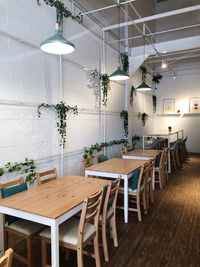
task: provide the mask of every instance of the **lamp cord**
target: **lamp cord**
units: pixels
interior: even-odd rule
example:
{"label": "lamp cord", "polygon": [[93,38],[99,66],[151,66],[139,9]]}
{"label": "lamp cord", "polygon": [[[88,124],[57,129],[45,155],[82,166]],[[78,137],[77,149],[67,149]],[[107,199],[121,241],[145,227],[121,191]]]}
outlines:
{"label": "lamp cord", "polygon": [[120,68],[120,1],[117,2],[118,14],[118,62]]}

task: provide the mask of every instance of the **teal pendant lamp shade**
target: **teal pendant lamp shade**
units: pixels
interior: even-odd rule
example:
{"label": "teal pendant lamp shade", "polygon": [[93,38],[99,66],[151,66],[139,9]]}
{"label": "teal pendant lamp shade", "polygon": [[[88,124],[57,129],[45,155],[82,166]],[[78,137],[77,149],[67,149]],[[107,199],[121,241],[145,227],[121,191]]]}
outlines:
{"label": "teal pendant lamp shade", "polygon": [[136,90],[141,92],[150,91],[153,89],[144,82],[142,82],[142,84],[136,88]]}
{"label": "teal pendant lamp shade", "polygon": [[113,81],[114,81],[128,80],[129,79],[129,75],[118,67],[118,69],[109,76],[109,79]]}
{"label": "teal pendant lamp shade", "polygon": [[120,0],[117,0],[116,3],[116,5],[118,9],[118,66],[117,70],[112,73],[109,77],[110,80],[113,81],[120,81],[127,80],[129,79],[129,75],[123,70],[120,67],[120,24],[119,26],[120,22],[120,6],[121,8]]}
{"label": "teal pendant lamp shade", "polygon": [[59,55],[68,54],[73,52],[75,48],[74,44],[67,40],[62,36],[61,31],[58,24],[56,24],[55,30],[55,34],[46,40],[42,42],[40,46],[41,50],[47,53]]}

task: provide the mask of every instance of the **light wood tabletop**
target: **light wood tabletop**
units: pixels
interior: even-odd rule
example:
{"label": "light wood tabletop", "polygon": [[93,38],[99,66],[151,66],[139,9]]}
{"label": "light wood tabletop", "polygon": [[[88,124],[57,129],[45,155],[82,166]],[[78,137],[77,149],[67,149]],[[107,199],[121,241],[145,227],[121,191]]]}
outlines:
{"label": "light wood tabletop", "polygon": [[139,150],[135,150],[128,152],[124,153],[124,155],[133,156],[150,157],[154,158],[161,152],[163,151],[161,150],[154,150],[146,149],[142,150],[143,149]]}
{"label": "light wood tabletop", "polygon": [[82,203],[85,197],[90,196],[105,186],[110,182],[108,181],[99,179],[89,178],[78,176],[67,176],[62,178],[54,180],[31,189],[17,194],[7,198],[0,199],[0,206],[4,206],[18,210],[23,211],[42,216],[55,219],[57,218],[71,209]]}
{"label": "light wood tabletop", "polygon": [[132,172],[136,169],[144,165],[144,164],[149,161],[141,160],[126,159],[118,158],[114,158],[110,159],[101,163],[96,164],[92,166],[86,168],[86,172],[87,170],[94,171],[99,171],[111,173],[125,174],[126,175]]}

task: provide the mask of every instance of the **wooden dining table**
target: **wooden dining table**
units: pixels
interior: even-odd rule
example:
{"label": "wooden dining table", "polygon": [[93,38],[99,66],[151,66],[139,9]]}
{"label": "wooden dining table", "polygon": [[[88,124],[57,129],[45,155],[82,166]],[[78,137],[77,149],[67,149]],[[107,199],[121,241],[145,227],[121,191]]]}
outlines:
{"label": "wooden dining table", "polygon": [[98,191],[109,183],[109,181],[99,179],[95,179],[78,176],[66,176],[35,187],[28,190],[0,200],[0,213],[15,216],[27,220],[43,224],[51,227],[51,249],[52,267],[59,267],[59,225],[71,217],[82,209],[82,205],[84,198],[90,196]]}
{"label": "wooden dining table", "polygon": [[162,150],[158,150],[142,149],[137,149],[139,150],[135,150],[128,152],[124,153],[122,156],[123,159],[129,159],[146,160],[155,159],[158,154],[162,152]]}
{"label": "wooden dining table", "polygon": [[86,168],[85,171],[85,175],[86,177],[91,176],[104,177],[114,179],[112,178],[117,178],[120,176],[124,181],[124,219],[125,223],[128,223],[128,179],[132,177],[134,171],[140,167],[144,166],[144,164],[149,161],[141,160],[127,159],[117,158],[113,158],[108,160],[101,163],[96,164]]}

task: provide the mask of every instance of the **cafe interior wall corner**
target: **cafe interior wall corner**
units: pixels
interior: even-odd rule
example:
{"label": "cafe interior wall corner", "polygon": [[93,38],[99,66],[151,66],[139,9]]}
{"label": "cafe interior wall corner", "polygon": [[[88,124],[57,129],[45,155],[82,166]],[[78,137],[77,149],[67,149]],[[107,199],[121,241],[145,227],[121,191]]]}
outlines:
{"label": "cafe interior wall corner", "polygon": [[[200,114],[193,114],[189,113],[189,99],[192,97],[200,97],[200,92],[199,88],[200,80],[200,72],[199,68],[192,68],[191,62],[188,62],[190,69],[176,71],[176,79],[175,79],[167,74],[165,74],[157,91],[158,101],[157,99],[158,105],[157,113],[162,115],[163,111],[163,99],[171,98],[175,99],[175,115],[166,116],[168,115],[160,116],[156,116],[155,123],[155,129],[158,131],[165,131],[168,129],[168,125],[172,127],[172,130],[176,130],[183,129],[184,135],[188,137],[187,146],[188,151],[195,153],[200,153],[200,144],[199,140],[200,124]],[[180,114],[181,115],[177,116],[177,110],[180,110]],[[186,65],[182,65],[178,67],[186,68]],[[193,66],[196,66],[196,62],[194,62]]]}

